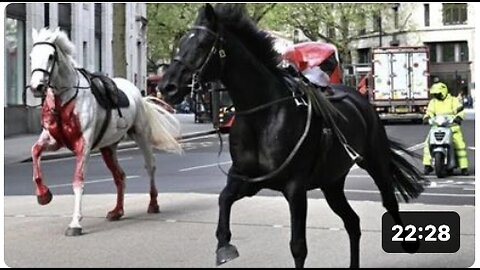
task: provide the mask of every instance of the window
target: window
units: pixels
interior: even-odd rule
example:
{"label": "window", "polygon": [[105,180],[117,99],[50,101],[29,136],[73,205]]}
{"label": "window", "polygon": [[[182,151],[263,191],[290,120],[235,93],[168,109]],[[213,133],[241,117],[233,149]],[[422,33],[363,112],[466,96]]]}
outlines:
{"label": "window", "polygon": [[83,42],[83,66],[84,68],[88,68],[88,46],[87,42]]}
{"label": "window", "polygon": [[466,42],[461,42],[459,45],[460,49],[460,53],[459,51],[460,56],[460,58],[459,56],[461,62],[465,62],[469,61],[468,47],[468,43]]}
{"label": "window", "polygon": [[430,26],[430,13],[429,4],[424,4],[424,26]]}
{"label": "window", "polygon": [[97,71],[101,71],[102,69],[102,45],[101,47],[102,41],[102,29],[101,31],[102,26],[101,21],[102,23],[101,15],[102,17],[102,4],[98,3],[95,3],[94,11],[95,13],[95,23],[94,21],[95,27],[94,25],[95,31],[95,40],[94,49],[95,57],[94,55],[95,69]]}
{"label": "window", "polygon": [[436,44],[427,44],[427,45],[429,48],[429,54],[430,62],[435,63],[437,62],[437,48]]}
{"label": "window", "polygon": [[357,50],[358,54],[358,63],[369,63],[371,62],[370,49],[368,48],[364,48],[366,49],[359,49]]}
{"label": "window", "polygon": [[376,32],[380,32],[381,30],[381,26],[382,22],[380,14],[373,14],[373,31]]}
{"label": "window", "polygon": [[430,63],[437,63],[460,62],[469,62],[468,43],[464,41],[462,42],[454,42],[432,43],[428,43],[425,45],[429,47],[430,55]]}
{"label": "window", "polygon": [[449,3],[447,4],[443,4],[443,21],[444,25],[451,25],[466,24],[467,18],[467,4],[465,3]]}
{"label": "window", "polygon": [[44,26],[47,27],[51,24],[49,24],[50,22],[50,14],[49,7],[50,9],[49,3],[45,3],[44,6]]}
{"label": "window", "polygon": [[71,38],[71,4],[59,3],[58,6],[58,15],[59,13],[58,23],[59,27],[66,32],[70,40]]}
{"label": "window", "polygon": [[442,62],[455,62],[455,44],[453,43],[444,43],[442,47]]}
{"label": "window", "polygon": [[4,96],[6,105],[20,105],[24,103],[24,96],[23,96],[26,83],[25,82],[25,44],[25,4],[9,4],[6,9],[5,30],[4,39],[5,49],[4,53],[5,59],[5,68],[4,72],[5,78],[4,84],[5,88]]}
{"label": "window", "polygon": [[361,16],[359,19],[359,25],[358,23],[359,27],[358,34],[361,35],[367,34],[366,33],[366,20],[365,16]]}

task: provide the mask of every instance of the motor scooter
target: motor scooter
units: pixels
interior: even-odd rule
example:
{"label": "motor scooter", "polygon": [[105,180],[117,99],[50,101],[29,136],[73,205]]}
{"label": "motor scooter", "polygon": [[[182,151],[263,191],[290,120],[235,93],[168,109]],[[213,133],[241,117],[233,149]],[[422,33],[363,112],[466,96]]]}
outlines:
{"label": "motor scooter", "polygon": [[442,178],[449,174],[453,174],[453,171],[458,165],[455,154],[455,151],[453,143],[453,133],[450,127],[454,124],[453,120],[455,116],[451,115],[438,115],[428,120],[431,127],[428,140],[430,152],[432,159],[432,166],[438,178]]}

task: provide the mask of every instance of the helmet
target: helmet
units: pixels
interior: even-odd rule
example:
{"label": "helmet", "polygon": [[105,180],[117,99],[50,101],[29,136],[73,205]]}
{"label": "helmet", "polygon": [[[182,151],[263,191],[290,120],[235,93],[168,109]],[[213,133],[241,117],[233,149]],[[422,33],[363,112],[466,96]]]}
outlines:
{"label": "helmet", "polygon": [[439,82],[434,84],[433,84],[430,90],[430,94],[431,94],[434,96],[439,97],[443,100],[447,95],[448,93],[448,89],[446,85],[443,83]]}

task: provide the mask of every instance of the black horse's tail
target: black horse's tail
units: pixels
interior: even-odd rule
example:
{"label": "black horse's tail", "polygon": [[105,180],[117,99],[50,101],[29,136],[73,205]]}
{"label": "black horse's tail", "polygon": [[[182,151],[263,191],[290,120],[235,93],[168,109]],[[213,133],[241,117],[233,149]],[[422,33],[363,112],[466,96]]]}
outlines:
{"label": "black horse's tail", "polygon": [[390,146],[390,152],[392,159],[390,166],[393,178],[393,185],[401,195],[407,203],[410,199],[416,199],[424,190],[424,186],[428,181],[424,178],[419,170],[403,157],[401,156],[399,152],[403,152],[410,156],[415,157],[420,156],[412,151],[408,150],[401,144],[395,141],[389,140]]}

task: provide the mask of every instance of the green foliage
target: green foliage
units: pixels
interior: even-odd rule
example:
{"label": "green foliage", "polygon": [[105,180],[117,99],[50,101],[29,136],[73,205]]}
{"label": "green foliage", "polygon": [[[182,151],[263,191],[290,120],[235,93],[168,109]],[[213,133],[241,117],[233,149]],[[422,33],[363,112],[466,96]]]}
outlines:
{"label": "green foliage", "polygon": [[317,40],[322,39],[337,46],[341,56],[348,59],[348,46],[351,41],[358,36],[361,29],[366,27],[367,23],[373,19],[373,15],[390,8],[389,4],[368,4],[346,3],[312,3],[306,4],[302,3],[294,4],[286,4],[280,3],[265,17],[265,24],[274,30],[281,31],[291,31],[294,29],[301,29],[305,36],[312,40]]}
{"label": "green foliage", "polygon": [[[253,20],[262,28],[288,33],[293,33],[293,29],[301,29],[305,36],[312,40],[324,40],[337,46],[341,57],[348,62],[349,56],[349,44],[357,37],[362,29],[372,24],[375,15],[391,10],[391,4],[325,3],[292,3],[288,4],[280,3],[249,3],[244,4]],[[168,61],[171,57],[174,46],[189,27],[194,22],[198,10],[203,4],[193,4],[179,3],[173,4],[156,3],[147,5],[148,31],[148,56],[151,63],[161,59]]]}
{"label": "green foliage", "polygon": [[[193,23],[197,15],[198,10],[203,4],[185,4],[178,3],[174,4],[160,3],[147,4],[148,33],[147,34],[149,69],[155,70],[155,64],[158,60],[167,62],[171,58],[174,47],[180,39]],[[256,22],[261,21],[264,16],[270,12],[277,4],[254,4],[244,4],[252,17]]]}
{"label": "green foliage", "polygon": [[148,56],[150,64],[159,60],[169,61],[174,45],[178,43],[178,41],[193,23],[196,17],[198,9],[202,4],[162,3],[151,3],[147,5],[147,13],[148,25],[147,36]]}

